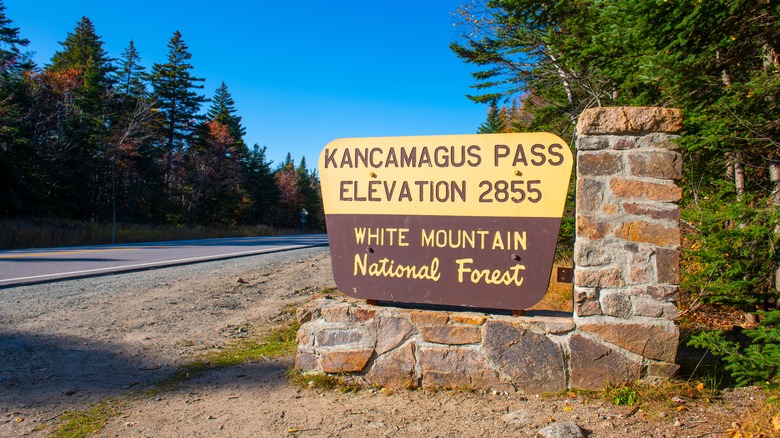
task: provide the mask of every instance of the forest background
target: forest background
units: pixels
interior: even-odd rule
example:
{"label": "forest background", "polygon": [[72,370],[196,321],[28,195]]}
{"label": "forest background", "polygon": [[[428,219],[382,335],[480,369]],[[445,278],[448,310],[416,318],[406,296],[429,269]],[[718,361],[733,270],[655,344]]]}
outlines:
{"label": "forest background", "polygon": [[[681,208],[684,242],[680,305],[682,318],[696,319],[713,309],[742,312],[753,351],[715,334],[694,341],[726,356],[732,371],[741,382],[779,386],[780,350],[779,307],[780,165],[780,4],[771,0],[670,0],[642,1],[576,0],[561,2],[525,0],[476,1],[465,4],[452,15],[461,36],[449,46],[463,61],[476,67],[473,100],[488,106],[487,118],[478,132],[545,131],[555,133],[576,146],[575,125],[580,112],[591,107],[625,105],[676,107],[684,112],[684,130],[679,141],[685,164]],[[103,224],[115,218],[124,224],[216,225],[228,228],[259,224],[284,228],[299,228],[301,208],[308,210],[310,227],[324,229],[318,177],[302,157],[297,164],[291,155],[273,168],[263,147],[243,143],[244,128],[226,84],[209,100],[198,93],[204,79],[192,76],[191,56],[180,32],[173,33],[166,62],[144,67],[132,42],[117,60],[106,53],[91,21],[84,16],[46,66],[35,65],[26,51],[27,43],[0,4],[0,219],[55,217]],[[571,198],[560,244],[571,249],[573,226]]]}

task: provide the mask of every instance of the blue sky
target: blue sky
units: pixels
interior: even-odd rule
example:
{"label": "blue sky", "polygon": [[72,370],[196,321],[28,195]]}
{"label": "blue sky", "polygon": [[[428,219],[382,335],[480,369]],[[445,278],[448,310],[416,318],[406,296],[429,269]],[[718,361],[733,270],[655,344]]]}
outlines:
{"label": "blue sky", "polygon": [[462,63],[448,48],[448,43],[459,36],[451,15],[463,0],[333,1],[211,1],[135,0],[128,2],[97,0],[5,0],[6,14],[29,42],[37,64],[45,65],[83,15],[90,18],[111,57],[118,58],[133,39],[147,69],[166,60],[168,40],[179,29],[191,53],[195,76],[207,79],[202,93],[209,99],[223,80],[228,86],[247,131],[246,142],[268,147],[268,157],[278,164],[289,151],[297,162],[305,155],[309,167],[315,167],[321,149],[332,139],[347,137],[453,134],[473,133],[486,117],[486,108],[467,100],[472,68]]}

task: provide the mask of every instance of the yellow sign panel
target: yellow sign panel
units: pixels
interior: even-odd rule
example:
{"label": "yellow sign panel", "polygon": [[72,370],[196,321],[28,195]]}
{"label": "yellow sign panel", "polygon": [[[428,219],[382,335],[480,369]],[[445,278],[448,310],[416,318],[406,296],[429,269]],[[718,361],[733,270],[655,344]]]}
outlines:
{"label": "yellow sign panel", "polygon": [[573,159],[569,147],[557,136],[547,133],[511,133],[507,134],[488,134],[337,139],[328,144],[320,154],[319,165],[323,203],[328,214],[372,214],[501,217],[558,217],[562,215]]}

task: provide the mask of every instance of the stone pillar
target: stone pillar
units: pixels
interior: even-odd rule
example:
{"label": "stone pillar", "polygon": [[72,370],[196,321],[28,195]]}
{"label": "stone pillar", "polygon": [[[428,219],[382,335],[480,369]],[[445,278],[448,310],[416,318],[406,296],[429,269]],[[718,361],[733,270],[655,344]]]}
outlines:
{"label": "stone pillar", "polygon": [[607,381],[615,383],[627,380],[669,378],[677,371],[675,359],[680,331],[676,323],[679,276],[680,236],[678,202],[681,198],[681,190],[676,183],[682,176],[682,158],[674,141],[682,126],[681,112],[675,109],[624,107],[588,109],[580,117],[578,125],[576,232],[574,255],[574,320],[578,330],[569,337],[571,380],[571,387],[598,389]]}

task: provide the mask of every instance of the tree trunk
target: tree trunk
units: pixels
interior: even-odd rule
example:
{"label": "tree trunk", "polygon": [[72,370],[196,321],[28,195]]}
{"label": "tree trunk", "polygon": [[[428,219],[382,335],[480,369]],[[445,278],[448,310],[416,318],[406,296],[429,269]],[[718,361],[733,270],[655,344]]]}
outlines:
{"label": "tree trunk", "polygon": [[[772,188],[771,201],[773,206],[780,207],[780,160],[770,160],[769,169],[770,181],[772,184]],[[778,298],[775,303],[776,307],[780,308],[780,250],[775,256],[776,269],[775,274],[775,287],[778,294]],[[780,224],[776,224],[775,229],[775,234],[780,234]]]}
{"label": "tree trunk", "polygon": [[744,194],[745,190],[745,182],[744,165],[739,159],[739,157],[733,161],[734,169],[734,182],[738,200],[741,200]]}

